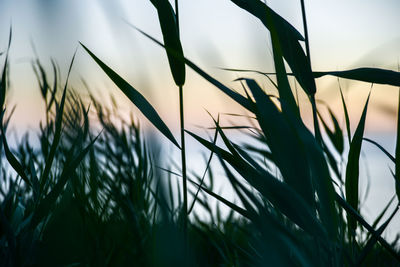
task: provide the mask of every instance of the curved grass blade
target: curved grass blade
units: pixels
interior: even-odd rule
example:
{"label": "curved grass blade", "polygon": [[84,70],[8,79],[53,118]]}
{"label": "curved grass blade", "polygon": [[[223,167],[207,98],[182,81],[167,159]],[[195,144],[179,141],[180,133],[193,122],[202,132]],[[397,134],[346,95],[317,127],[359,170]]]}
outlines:
{"label": "curved grass blade", "polygon": [[[341,156],[344,150],[344,146],[343,135],[339,125],[335,117],[329,107],[327,107],[334,125],[334,131],[331,130],[323,118],[321,114],[317,111],[318,116],[320,119],[322,123],[324,130],[328,137],[330,141],[333,145],[337,152],[338,152]],[[327,158],[330,166],[336,175],[339,180],[342,181],[341,175],[337,164],[337,161],[327,145],[326,144],[325,140],[321,139],[322,149],[324,151]]]}
{"label": "curved grass blade", "polygon": [[[377,242],[378,240],[376,236],[372,236],[368,241],[361,252],[358,260],[357,263],[358,266],[361,266],[363,262],[367,257],[374,246]],[[386,221],[380,226],[376,232],[376,235],[381,236],[384,231],[387,227],[393,218],[396,214],[399,209],[399,208],[398,204],[395,209]]]}
{"label": "curved grass blade", "polygon": [[[1,136],[5,154],[7,159],[10,164],[22,179],[30,186],[32,185],[27,176],[24,168],[21,164],[13,154],[9,148],[5,133],[3,121],[4,116],[5,112],[4,106],[5,102],[7,88],[7,80],[8,60],[9,50],[11,45],[12,35],[12,29],[10,26],[9,38],[5,61],[1,79],[0,84],[0,105],[1,111],[0,120]],[[8,124],[8,122],[5,123]]]}
{"label": "curved grass blade", "polygon": [[57,182],[52,189],[38,205],[36,209],[32,219],[31,224],[34,227],[48,214],[51,207],[55,204],[57,199],[61,194],[66,184],[72,175],[75,170],[82,161],[100,135],[101,133],[95,137],[89,144],[74,157],[70,156],[66,163],[60,176]]}
{"label": "curved grass blade", "polygon": [[378,224],[379,224],[383,217],[384,216],[391,205],[396,197],[395,195],[394,195],[387,204],[386,206],[377,217],[374,221],[372,225],[373,228],[375,229]]}
{"label": "curved grass blade", "polygon": [[[310,262],[308,258],[300,248],[295,235],[269,212],[265,207],[263,207],[262,199],[256,197],[253,192],[246,188],[243,184],[238,181],[229,169],[221,157],[219,157],[220,162],[231,184],[244,206],[251,216],[251,221],[264,236],[268,236],[268,241],[259,241],[267,243],[266,245],[270,248],[266,254],[266,256],[270,258],[271,254],[275,255],[275,259],[271,261],[274,262],[278,265],[289,266],[294,264],[294,262],[301,262],[300,266],[309,266]],[[287,259],[287,255],[293,253],[297,260],[291,261],[294,259]],[[257,207],[258,211],[254,208],[250,201]]]}
{"label": "curved grass blade", "polygon": [[171,5],[168,0],[150,0],[151,2],[157,10],[162,33],[165,46],[176,52],[172,53],[167,50],[167,55],[172,75],[177,86],[183,86],[185,82],[185,63],[179,59],[184,57],[182,46],[180,41],[178,27],[177,18]]}
{"label": "curved grass blade", "polygon": [[395,86],[400,86],[400,72],[389,70],[377,68],[369,68],[365,67],[363,68],[358,68],[349,70],[341,71],[316,72],[313,73],[315,78],[318,78],[326,75],[330,75],[342,78],[361,81],[370,83],[379,84],[385,84]]}
{"label": "curved grass blade", "polygon": [[299,115],[300,113],[290,86],[286,73],[286,71],[283,59],[283,51],[282,44],[279,39],[276,33],[275,28],[270,29],[271,35],[272,46],[273,52],[274,64],[277,75],[277,87],[279,94],[280,99],[281,99],[287,103],[287,107],[291,108],[295,112]]}
{"label": "curved grass blade", "polygon": [[[25,182],[30,186],[32,186],[32,184],[29,179],[25,172],[25,169],[17,159],[12,153],[10,150],[8,143],[6,139],[5,131],[3,126],[3,122],[0,126],[1,128],[1,135],[5,154],[8,161],[13,168],[24,181]],[[3,115],[0,117],[4,116],[4,112]],[[1,122],[2,120],[3,119],[1,117]]]}
{"label": "curved grass blade", "polygon": [[335,145],[340,155],[341,154],[344,152],[344,139],[342,130],[337,119],[330,108],[328,108],[328,110],[330,114],[331,119],[334,125],[334,131],[333,131],[335,138],[334,137],[335,143]]}
{"label": "curved grass blade", "polygon": [[249,155],[237,145],[231,142],[225,134],[221,127],[220,126],[218,121],[217,121],[213,118],[216,128],[220,135],[225,145],[233,156],[240,159],[242,158],[248,162],[251,166],[257,170],[263,170],[263,168]]}
{"label": "curved grass blade", "polygon": [[269,148],[270,148],[276,164],[280,170],[286,183],[288,184],[304,198],[310,206],[314,206],[314,194],[309,172],[308,163],[305,154],[304,148],[299,143],[298,138],[293,130],[287,122],[282,114],[254,80],[250,79],[245,79],[246,83],[250,89],[256,101],[257,110],[256,115],[261,128],[263,131],[268,143]]}
{"label": "curved grass blade", "polygon": [[[266,27],[270,31],[272,36],[276,32],[277,41],[279,42],[283,57],[284,57],[296,78],[306,93],[306,94],[310,96],[314,95],[316,91],[316,87],[310,64],[298,40],[304,41],[304,39],[299,32],[284,19],[277,14],[265,4],[257,0],[230,0],[241,8],[247,11],[259,19]],[[273,41],[276,38],[272,37]],[[277,74],[278,70],[276,70]]]}
{"label": "curved grass blade", "polygon": [[5,102],[6,94],[7,80],[8,60],[9,50],[11,45],[12,35],[12,28],[10,27],[9,35],[9,39],[7,48],[5,61],[4,65],[1,79],[0,84],[0,112],[3,112]]}
{"label": "curved grass blade", "polygon": [[195,182],[190,179],[187,180],[208,194],[224,204],[233,210],[237,212],[243,216],[247,218],[251,218],[250,217],[247,211],[244,209],[229,201],[215,193],[203,186]]}
{"label": "curved grass blade", "polygon": [[394,164],[396,162],[395,158],[384,148],[378,143],[368,138],[363,138],[363,140],[368,142],[378,147]]}
{"label": "curved grass blade", "polygon": [[[234,3],[241,8],[247,11],[256,17],[261,20],[261,21],[268,29],[272,27],[276,27],[278,31],[280,31],[283,33],[287,33],[293,38],[300,41],[304,41],[304,38],[299,31],[278,14],[266,5],[260,1],[254,0],[230,0]],[[271,20],[268,20],[266,17],[267,12],[271,16]]]}
{"label": "curved grass blade", "polygon": [[[214,151],[217,155],[221,157],[226,161],[244,178],[279,210],[300,227],[311,235],[325,240],[326,236],[325,230],[314,215],[306,201],[295,191],[291,187],[275,178],[267,172],[260,173],[240,158],[234,156],[230,153],[194,134],[188,131],[186,132],[194,138],[208,149]],[[297,203],[294,207],[293,203]]]}
{"label": "curved grass blade", "polygon": [[344,99],[342,88],[341,88],[339,80],[338,81],[339,85],[339,89],[341,97],[341,99],[343,107],[345,118],[346,127],[348,138],[348,142],[350,147],[351,141],[351,134],[350,123],[348,111],[347,106]]}
{"label": "curved grass blade", "polygon": [[[348,162],[346,168],[346,178],[345,182],[346,200],[354,210],[358,211],[359,199],[359,163],[361,148],[363,137],[367,112],[368,105],[370,97],[370,92],[366,102],[358,125],[352,140],[349,151],[348,158]],[[349,234],[354,233],[357,227],[356,222],[352,216],[348,216],[348,220]]]}
{"label": "curved grass blade", "polygon": [[332,131],[329,127],[327,123],[319,112],[317,112],[320,119],[322,123],[324,129],[329,139],[338,153],[341,155],[343,153],[344,149],[344,145],[343,134],[338,122],[336,118],[330,108],[328,108],[328,111],[330,115],[331,120],[334,126],[334,130]]}
{"label": "curved grass blade", "polygon": [[329,165],[332,169],[335,174],[340,181],[343,182],[342,179],[341,174],[339,170],[337,161],[336,159],[331,152],[329,148],[323,140],[322,141],[322,150],[324,151],[328,161]]}
{"label": "curved grass blade", "polygon": [[0,83],[0,108],[1,108],[0,112],[2,112],[3,111],[5,102],[7,86],[7,79],[8,61],[8,57],[6,57],[6,59],[5,64],[3,68],[2,75]]}
{"label": "curved grass blade", "polygon": [[[248,189],[240,183],[232,173],[222,158],[218,157],[220,163],[223,168],[225,173],[237,195],[238,195],[240,200],[246,209],[250,216],[249,216],[253,223],[257,224],[259,220],[260,213],[265,213],[264,208],[261,203],[262,200],[255,194]],[[255,206],[258,210],[258,211],[253,207]],[[253,204],[252,206],[251,201]]]}
{"label": "curved grass blade", "polygon": [[32,184],[33,194],[34,201],[37,201],[39,196],[39,181],[37,177],[38,177],[36,171],[33,160],[31,157],[29,160],[29,164],[30,176],[32,180]]}
{"label": "curved grass blade", "polygon": [[62,125],[64,110],[66,95],[67,87],[70,75],[76,54],[76,50],[70,64],[64,88],[63,93],[56,116],[55,125],[55,131],[52,144],[51,143],[50,151],[46,160],[45,167],[43,172],[40,178],[40,183],[39,192],[42,192],[49,178],[50,170],[56,154],[56,151],[60,141],[62,129]]}
{"label": "curved grass blade", "polygon": [[[244,4],[242,1],[237,1],[236,4],[244,8],[255,16],[260,15],[260,20],[261,18],[265,19],[267,28],[269,29],[271,36],[272,48],[273,52],[274,64],[276,73],[277,81],[277,88],[279,93],[279,97],[284,101],[287,102],[287,107],[288,107],[298,112],[298,108],[289,84],[283,59],[285,55],[285,42],[289,40],[286,38],[282,39],[282,34],[278,34],[283,30],[276,26],[273,20],[274,13],[264,4],[257,0],[251,0]],[[261,13],[257,12],[263,10]],[[290,53],[293,52],[289,49]]]}
{"label": "curved grass blade", "polygon": [[337,203],[347,212],[348,216],[352,216],[358,223],[367,229],[369,233],[376,238],[377,238],[380,243],[396,260],[400,262],[400,254],[394,250],[392,246],[384,239],[379,235],[377,233],[372,226],[369,225],[355,209],[338,194],[337,193],[335,194]]}
{"label": "curved grass blade", "polygon": [[[206,167],[200,182],[200,186],[199,186],[194,196],[192,203],[189,208],[187,213],[190,214],[193,209],[193,208],[198,197],[199,192],[201,187],[199,187],[202,186],[206,175],[210,165],[211,161],[213,157],[214,153],[212,150],[211,152],[207,162]],[[213,140],[213,144],[215,145],[217,141],[218,133],[218,131],[215,131],[214,137]],[[218,120],[219,122],[219,117]]]}
{"label": "curved grass blade", "polygon": [[50,110],[52,106],[55,102],[56,98],[55,98],[57,90],[58,84],[58,80],[59,74],[58,76],[59,71],[57,70],[57,66],[53,58],[51,61],[51,62],[53,70],[54,79],[53,84],[53,86],[51,90],[50,100],[48,101],[47,108],[47,112],[50,111]]}
{"label": "curved grass blade", "polygon": [[162,120],[156,111],[146,99],[133,87],[115,72],[104,63],[90,51],[87,47],[80,43],[82,46],[103,70],[108,76],[120,89],[131,101],[134,105],[135,104],[142,113],[159,131],[175,145],[180,148],[179,144],[178,144],[170,130]]}
{"label": "curved grass blade", "polygon": [[[385,84],[395,86],[400,86],[400,72],[385,69],[375,68],[363,67],[354,69],[342,71],[331,71],[321,72],[315,71],[312,73],[314,78],[320,78],[327,75],[336,76],[336,77],[360,81],[377,84]],[[224,70],[239,72],[248,72],[257,73],[263,75],[276,75],[276,72],[264,72],[255,70],[247,69],[240,69],[228,68]],[[293,73],[286,73],[290,76],[296,75]]]}
{"label": "curved grass blade", "polygon": [[42,96],[43,100],[47,100],[47,95],[49,87],[48,81],[47,74],[39,60],[40,59],[36,59],[32,64],[33,69],[36,76],[36,81],[37,79],[38,83]]}
{"label": "curved grass blade", "polygon": [[[338,213],[335,204],[335,192],[327,163],[324,156],[322,148],[317,142],[313,135],[303,123],[293,114],[289,113],[285,113],[285,115],[292,126],[297,132],[299,139],[307,149],[305,150],[308,161],[311,174],[311,178],[316,191],[318,195],[318,209],[321,220],[328,232],[331,239],[336,240],[338,232]],[[280,103],[283,105],[286,103]]]}

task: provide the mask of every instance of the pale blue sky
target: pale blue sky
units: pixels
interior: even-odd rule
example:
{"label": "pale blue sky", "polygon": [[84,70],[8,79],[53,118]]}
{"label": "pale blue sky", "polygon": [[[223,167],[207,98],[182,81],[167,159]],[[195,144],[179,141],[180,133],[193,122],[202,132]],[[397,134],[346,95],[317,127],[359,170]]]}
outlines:
{"label": "pale blue sky", "polygon": [[[117,50],[122,54],[124,46],[136,48],[134,42],[122,46],[119,42],[130,38],[125,35],[132,35],[131,31],[123,24],[122,19],[126,19],[148,32],[156,35],[160,33],[155,10],[148,0],[117,0],[113,1],[103,0],[0,0],[1,37],[6,35],[11,21],[12,21],[15,34],[14,49],[21,53],[29,55],[30,46],[29,41],[30,36],[34,40],[41,54],[60,58],[73,51],[78,41],[84,41],[98,50]],[[396,27],[399,21],[400,1],[392,0],[322,0],[318,1],[306,1],[312,52],[316,66],[327,67],[345,65],[355,60],[371,50],[384,44],[392,42],[399,44],[400,32]],[[247,61],[236,54],[240,50],[244,56],[252,55],[250,48],[264,49],[265,32],[261,24],[244,11],[238,8],[228,0],[186,0],[180,2],[183,43],[187,53],[214,45],[221,52],[221,57],[236,58],[228,62]],[[299,0],[268,0],[269,5],[302,32]],[[109,53],[118,54],[114,51]]]}

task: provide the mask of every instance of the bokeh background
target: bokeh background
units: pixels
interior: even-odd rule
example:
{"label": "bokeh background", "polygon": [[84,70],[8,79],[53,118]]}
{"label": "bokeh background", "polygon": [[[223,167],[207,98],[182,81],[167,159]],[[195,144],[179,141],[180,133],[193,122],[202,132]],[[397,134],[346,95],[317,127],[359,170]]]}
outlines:
{"label": "bokeh background", "polygon": [[[51,70],[50,60],[54,59],[59,64],[64,80],[74,51],[79,48],[71,76],[71,87],[87,96],[87,90],[83,84],[83,79],[95,95],[102,95],[105,102],[109,101],[107,96],[112,92],[122,113],[134,112],[140,118],[137,111],[79,46],[79,40],[147,97],[171,128],[178,134],[178,92],[171,77],[165,52],[159,47],[128,25],[127,21],[161,40],[161,33],[156,12],[149,0],[0,0],[0,52],[6,50],[9,30],[12,25],[13,35],[10,53],[11,88],[8,94],[10,104],[18,104],[11,123],[17,133],[36,129],[40,120],[44,114],[40,94],[31,63],[37,55],[46,67]],[[376,67],[397,70],[399,65],[400,49],[399,13],[400,0],[321,0],[317,1],[306,1],[309,29],[312,66],[315,71],[342,70],[358,67]],[[227,0],[180,1],[181,38],[186,56],[215,77],[233,88],[241,89],[233,80],[243,74],[228,72],[220,68],[253,69],[268,72],[273,71],[269,34],[260,22]],[[206,110],[215,116],[219,113],[244,113],[235,104],[192,71],[188,70],[188,78],[185,87],[185,107],[187,128],[195,131],[213,124]],[[362,212],[372,219],[392,196],[394,188],[389,169],[393,167],[380,151],[369,144],[363,144],[364,154],[361,193],[365,195],[369,184],[370,190]],[[366,136],[379,142],[390,152],[394,153],[398,88],[374,85],[367,120]],[[340,83],[345,92],[353,131],[356,126],[371,85],[360,82],[351,82],[341,79]],[[343,121],[343,115],[336,78],[326,77],[318,80],[317,98],[326,102]],[[268,4],[303,33],[299,0],[268,0]],[[198,169],[198,147],[189,139],[189,168]],[[310,122],[309,107],[305,95],[300,93],[300,104],[305,121]],[[275,92],[266,79],[260,76],[255,76],[267,91]],[[397,218],[388,231],[394,235],[400,224]],[[141,123],[146,127],[148,123],[141,118]]]}

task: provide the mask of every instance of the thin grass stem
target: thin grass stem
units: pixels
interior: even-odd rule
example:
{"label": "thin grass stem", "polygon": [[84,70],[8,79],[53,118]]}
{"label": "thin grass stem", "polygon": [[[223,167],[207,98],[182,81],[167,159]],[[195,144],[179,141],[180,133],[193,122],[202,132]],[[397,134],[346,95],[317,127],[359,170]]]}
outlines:
{"label": "thin grass stem", "polygon": [[[188,217],[188,209],[187,190],[187,186],[186,163],[186,159],[185,136],[184,112],[183,89],[183,85],[179,85],[179,95],[180,117],[180,124],[181,146],[181,163],[182,167],[183,189],[183,213],[184,211],[183,218],[183,234],[185,245],[185,259],[187,252],[187,239]],[[175,0],[175,7],[176,21],[178,36],[180,35],[179,12],[179,1]]]}
{"label": "thin grass stem", "polygon": [[301,0],[301,4],[302,14],[303,25],[305,37],[305,45],[307,56],[310,65],[311,67],[311,58],[310,54],[309,39],[307,23],[306,13],[305,9],[305,5],[304,0]]}
{"label": "thin grass stem", "polygon": [[[304,31],[305,39],[305,45],[308,63],[309,63],[311,69],[312,71],[311,60],[310,50],[309,43],[309,39],[306,14],[304,0],[300,0],[301,4],[302,18]],[[322,137],[320,132],[317,114],[317,109],[315,99],[315,95],[314,93],[311,97],[310,95],[310,99],[312,106],[313,117],[314,125],[314,130],[316,139],[318,143],[322,146]]]}
{"label": "thin grass stem", "polygon": [[183,213],[184,211],[183,218],[183,231],[185,243],[186,243],[187,239],[187,235],[188,215],[188,210],[187,189],[187,185],[186,164],[186,158],[185,137],[184,115],[183,94],[183,86],[179,86],[179,94],[180,116],[180,123],[181,145],[181,158],[182,166],[183,188]]}

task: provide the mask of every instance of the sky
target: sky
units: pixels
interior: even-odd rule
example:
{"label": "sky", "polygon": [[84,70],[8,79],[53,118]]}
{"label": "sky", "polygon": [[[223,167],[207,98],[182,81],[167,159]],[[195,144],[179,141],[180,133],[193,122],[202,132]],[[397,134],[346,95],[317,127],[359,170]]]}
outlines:
{"label": "sky", "polygon": [[[146,96],[172,128],[178,128],[178,92],[172,80],[165,52],[128,25],[127,21],[161,40],[161,34],[156,11],[148,0],[0,0],[0,52],[6,48],[9,28],[12,23],[13,37],[10,55],[12,88],[9,93],[10,101],[18,105],[13,121],[20,127],[33,127],[43,114],[43,108],[40,104],[40,95],[30,62],[34,57],[32,42],[43,64],[50,68],[50,58],[55,58],[65,76],[74,51],[78,48],[77,56],[71,76],[71,84],[76,88],[82,88],[81,79],[85,79],[94,93],[106,95],[110,92],[115,94],[123,111],[137,111],[79,46],[79,40]],[[396,70],[400,55],[400,33],[398,29],[400,1],[392,0],[330,0],[306,1],[306,10],[308,18],[312,66],[314,70],[341,70],[364,66],[387,68]],[[263,71],[273,71],[273,65],[268,32],[260,22],[228,0],[202,0],[198,1],[180,1],[181,35],[185,56],[226,84],[239,90],[238,84],[232,81],[241,74],[226,72],[219,68],[257,69]],[[188,128],[212,122],[205,109],[215,115],[219,112],[241,112],[235,104],[192,71],[188,70],[188,78],[185,87],[185,108]],[[397,104],[397,89],[386,86],[374,86],[367,126],[370,131],[393,131],[395,119],[392,113]],[[370,88],[370,84],[341,80],[349,105],[352,121],[356,124]],[[299,0],[268,0],[269,5],[303,33],[300,4]],[[318,79],[318,98],[329,103],[337,114],[344,114],[340,106],[337,79],[329,78]],[[309,107],[305,95],[299,95],[306,120],[309,116]],[[271,86],[261,77],[253,76],[268,90]]]}
{"label": "sky", "polygon": [[[179,135],[178,91],[171,76],[165,51],[127,25],[127,21],[159,39],[161,34],[156,11],[148,0],[0,0],[0,52],[6,50],[10,23],[13,30],[13,36],[10,54],[11,88],[8,94],[10,104],[18,104],[11,123],[18,129],[35,129],[44,114],[39,90],[31,65],[34,58],[33,44],[41,61],[50,71],[50,58],[55,59],[60,67],[64,81],[73,52],[78,48],[70,79],[72,87],[85,95],[81,80],[85,80],[93,93],[107,103],[109,92],[116,97],[121,113],[134,112],[140,119],[142,125],[149,125],[139,112],[113,84],[96,64],[78,45],[80,41],[123,77],[149,100],[176,135]],[[309,31],[312,66],[314,71],[342,70],[360,67],[377,67],[397,70],[400,56],[400,37],[399,24],[400,0],[305,0]],[[260,22],[228,0],[180,0],[181,37],[185,55],[203,69],[230,87],[240,90],[239,85],[232,81],[243,74],[227,72],[220,68],[254,69],[267,72],[274,71],[268,32]],[[186,126],[191,131],[201,130],[199,126],[211,126],[212,122],[206,110],[215,116],[219,113],[245,113],[228,98],[191,70],[187,70],[187,81],[184,87]],[[367,117],[366,130],[393,154],[398,96],[398,88],[374,85]],[[364,213],[374,218],[394,189],[386,160],[369,146],[365,146],[376,166],[371,171],[373,193]],[[349,81],[341,79],[340,84],[344,90],[354,132],[371,85],[366,83]],[[344,125],[337,78],[326,77],[317,80],[317,99],[327,102]],[[300,4],[299,0],[267,0],[268,4],[277,12],[303,33]],[[299,90],[301,111],[306,122],[310,125],[310,107],[306,96]],[[202,157],[198,153],[188,159],[188,165],[194,170]],[[265,89],[275,93],[266,79],[251,74]],[[190,149],[195,150],[193,140],[187,139]],[[394,224],[393,232],[397,233],[399,221]],[[4,56],[0,56],[0,65],[4,60]]]}

